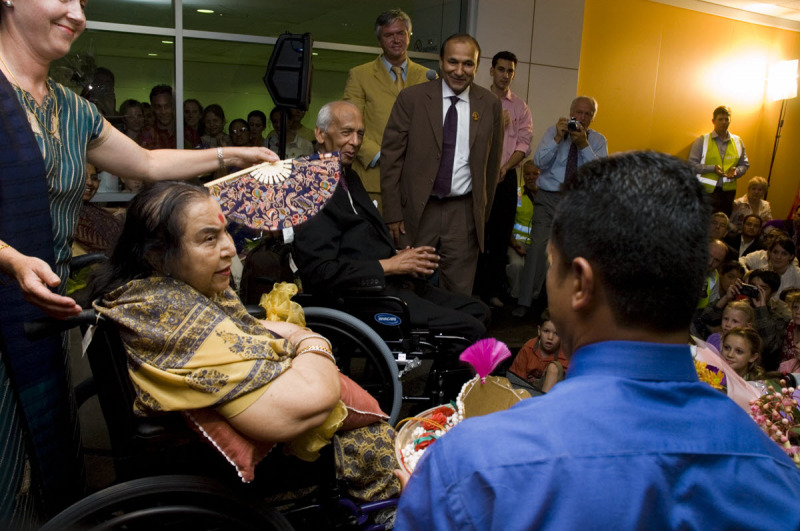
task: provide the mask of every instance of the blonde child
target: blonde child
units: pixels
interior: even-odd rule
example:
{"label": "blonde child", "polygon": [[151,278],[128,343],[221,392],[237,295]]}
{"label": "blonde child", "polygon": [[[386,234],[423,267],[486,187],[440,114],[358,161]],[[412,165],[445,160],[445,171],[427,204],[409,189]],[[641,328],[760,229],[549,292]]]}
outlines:
{"label": "blonde child", "polygon": [[788,295],[786,302],[791,311],[791,319],[787,326],[783,343],[781,363],[779,369],[782,372],[800,372],[800,293]]}
{"label": "blonde child", "polygon": [[752,328],[755,318],[755,312],[747,300],[741,301],[734,301],[727,304],[723,312],[721,327],[721,333],[717,333],[713,334],[707,339],[707,343],[711,345],[721,353],[721,336],[726,332],[736,327],[747,328]]}
{"label": "blonde child", "polygon": [[749,381],[764,379],[764,371],[760,364],[762,341],[758,333],[751,328],[735,327],[723,333],[721,355],[731,368],[735,370],[742,378]]}

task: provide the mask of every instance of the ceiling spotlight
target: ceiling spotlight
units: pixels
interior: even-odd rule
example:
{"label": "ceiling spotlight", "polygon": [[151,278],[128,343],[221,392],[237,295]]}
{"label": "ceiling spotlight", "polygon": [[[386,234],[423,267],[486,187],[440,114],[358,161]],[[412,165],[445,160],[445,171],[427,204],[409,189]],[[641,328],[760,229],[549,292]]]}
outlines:
{"label": "ceiling spotlight", "polygon": [[199,13],[206,14],[213,14],[214,12],[214,10],[206,9],[197,9],[198,14]]}

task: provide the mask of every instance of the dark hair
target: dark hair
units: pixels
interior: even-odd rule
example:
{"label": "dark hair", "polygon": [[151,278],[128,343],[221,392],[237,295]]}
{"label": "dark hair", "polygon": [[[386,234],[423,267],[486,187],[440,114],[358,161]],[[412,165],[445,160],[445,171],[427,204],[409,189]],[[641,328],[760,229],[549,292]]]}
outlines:
{"label": "dark hair", "polygon": [[239,118],[232,120],[229,124],[228,128],[228,132],[230,136],[234,136],[233,135],[232,131],[234,126],[237,122],[240,122],[244,124],[248,129],[249,131],[249,125],[247,121],[243,119]]}
{"label": "dark hair", "polygon": [[391,9],[380,14],[375,21],[375,34],[376,38],[380,38],[380,32],[381,28],[392,24],[397,20],[401,20],[405,25],[409,34],[412,32],[412,23],[410,17],[403,11],[399,9]]}
{"label": "dark hair", "polygon": [[462,42],[471,42],[475,47],[477,51],[477,57],[479,61],[481,53],[481,49],[479,44],[475,38],[470,35],[466,33],[458,33],[450,36],[443,42],[440,48],[440,59],[444,60],[444,55],[447,44],[451,41]]}
{"label": "dark hair", "polygon": [[497,65],[498,60],[507,60],[511,62],[516,66],[518,61],[516,55],[509,51],[501,51],[493,56],[492,61],[492,69]]}
{"label": "dark hair", "polygon": [[719,268],[719,275],[721,276],[733,270],[738,271],[741,275],[745,275],[745,269],[739,261],[735,260],[730,260],[722,263]]}
{"label": "dark hair", "polygon": [[755,214],[750,214],[746,215],[743,219],[742,223],[744,224],[749,218],[754,218],[758,220],[759,224],[763,224],[763,221],[761,217]]}
{"label": "dark hair", "polygon": [[781,282],[780,274],[765,268],[752,270],[748,277],[748,282],[752,283],[753,279],[760,278],[771,290],[773,294],[779,289]]}
{"label": "dark hair", "polygon": [[149,97],[151,104],[155,96],[162,94],[168,94],[172,99],[173,93],[172,87],[168,85],[160,84],[162,85],[157,85],[152,88]]}
{"label": "dark hair", "polygon": [[774,247],[779,246],[791,255],[794,256],[796,251],[796,247],[794,243],[790,237],[780,235],[775,238],[769,247],[768,251],[772,251]]}
{"label": "dark hair", "polygon": [[121,234],[111,256],[110,262],[93,283],[93,290],[96,296],[111,290],[137,278],[144,278],[159,273],[165,274],[169,272],[169,266],[180,253],[184,214],[188,206],[195,202],[210,197],[209,193],[204,187],[176,181],[163,181],[142,189],[130,202]]}
{"label": "dark hair", "polygon": [[730,116],[731,115],[731,111],[729,107],[727,106],[718,106],[718,107],[714,109],[712,118],[715,119],[718,115],[723,114]]}
{"label": "dark hair", "polygon": [[142,103],[134,99],[128,99],[123,102],[120,106],[119,110],[119,114],[122,115],[126,114],[127,110],[130,108],[135,107],[139,108],[144,113],[144,109]]}
{"label": "dark hair", "polygon": [[266,114],[259,110],[252,110],[247,116],[248,123],[251,117],[257,117],[261,119],[263,125],[266,127],[268,122],[267,121]]}
{"label": "dark hair", "polygon": [[214,114],[218,117],[224,122],[226,121],[224,111],[220,105],[216,104],[211,104],[204,108],[202,115],[203,119],[205,119],[205,116],[210,113]]}
{"label": "dark hair", "polygon": [[545,308],[542,312],[540,316],[540,323],[542,324],[547,321],[552,321],[551,315],[549,309],[550,308]]}
{"label": "dark hair", "polygon": [[[654,152],[633,152],[587,163],[563,184],[564,197],[556,211],[552,226],[551,244],[560,252],[562,266],[567,269],[577,256],[590,261],[618,325],[661,331],[677,331],[687,328],[704,284],[709,253],[707,236],[710,214],[702,187],[687,164],[673,156]],[[674,245],[675,237],[681,239],[681,246]]]}

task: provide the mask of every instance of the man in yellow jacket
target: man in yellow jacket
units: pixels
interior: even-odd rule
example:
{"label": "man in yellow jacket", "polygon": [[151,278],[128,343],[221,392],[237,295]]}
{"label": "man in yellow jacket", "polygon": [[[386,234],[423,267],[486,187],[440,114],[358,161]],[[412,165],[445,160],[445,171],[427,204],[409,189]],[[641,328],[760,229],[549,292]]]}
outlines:
{"label": "man in yellow jacket", "polygon": [[691,148],[688,161],[709,196],[713,212],[723,212],[730,217],[736,190],[736,180],[743,176],[749,167],[744,145],[740,137],[728,131],[731,119],[731,110],[726,106],[719,106],[714,110],[712,121],[714,125],[714,131],[708,134],[703,135],[694,142]]}
{"label": "man in yellow jacket", "polygon": [[[429,69],[408,59],[407,50],[410,40],[412,25],[410,17],[398,8],[379,14],[375,24],[375,34],[384,53],[374,60],[351,69],[345,86],[343,99],[356,105],[363,113],[366,129],[361,148],[353,167],[360,176],[366,189],[373,199],[379,199],[380,189],[379,161],[382,136],[393,105],[400,90],[426,81],[426,75]],[[431,69],[431,78],[436,76]]]}

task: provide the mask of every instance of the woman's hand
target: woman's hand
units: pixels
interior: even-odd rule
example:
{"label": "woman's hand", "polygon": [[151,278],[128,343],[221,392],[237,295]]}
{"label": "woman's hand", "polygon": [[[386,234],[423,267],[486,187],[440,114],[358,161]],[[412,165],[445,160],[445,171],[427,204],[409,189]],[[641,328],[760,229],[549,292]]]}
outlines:
{"label": "woman's hand", "polygon": [[719,308],[724,308],[727,304],[729,302],[736,300],[740,293],[741,287],[743,283],[741,279],[736,279],[730,286],[725,294],[718,301],[716,306]]}
{"label": "woman's hand", "polygon": [[226,165],[241,168],[248,168],[254,165],[266,162],[276,162],[280,160],[277,154],[270,150],[264,147],[226,147],[223,151]]}
{"label": "woman's hand", "polygon": [[765,289],[762,287],[758,287],[759,295],[756,297],[751,298],[754,307],[758,308],[763,307],[767,305],[767,298]]}
{"label": "woman's hand", "polygon": [[30,303],[42,309],[47,315],[60,319],[76,315],[81,312],[81,308],[73,299],[53,293],[48,287],[57,287],[61,283],[59,278],[45,261],[38,258],[24,255],[13,249],[7,248],[1,252],[9,256],[3,256],[4,260],[0,264],[0,268],[17,281],[23,293],[24,298]]}

